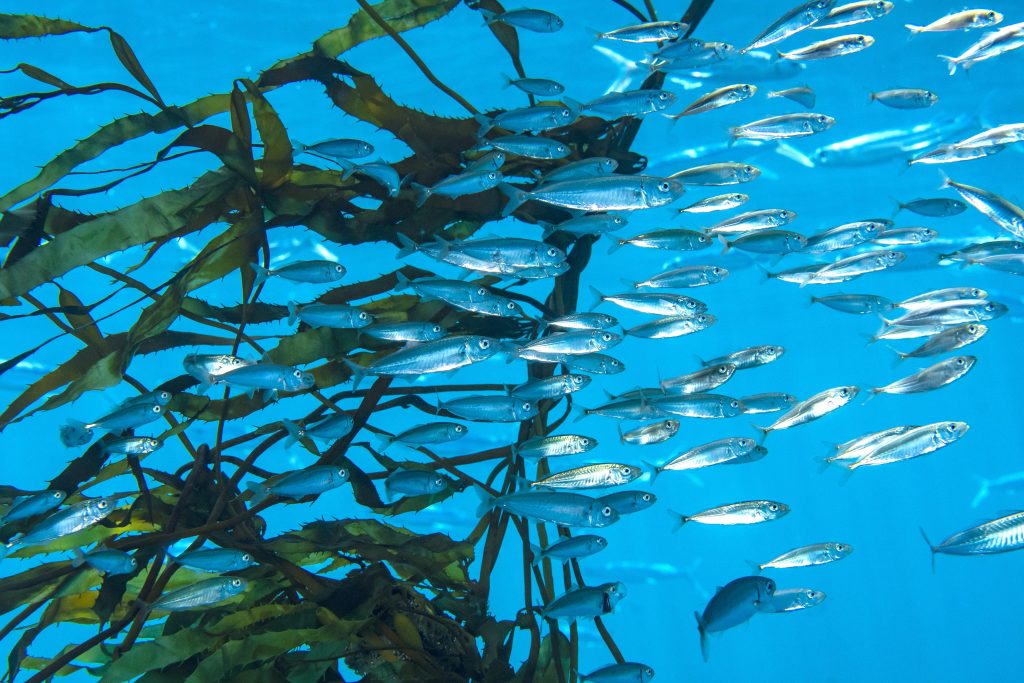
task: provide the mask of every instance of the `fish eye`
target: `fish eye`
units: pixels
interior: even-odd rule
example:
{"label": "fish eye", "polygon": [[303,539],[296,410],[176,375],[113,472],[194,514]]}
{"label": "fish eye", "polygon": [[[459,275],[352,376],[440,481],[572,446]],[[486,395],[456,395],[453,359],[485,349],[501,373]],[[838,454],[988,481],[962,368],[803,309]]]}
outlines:
{"label": "fish eye", "polygon": [[738,408],[739,406],[739,402],[736,400],[734,400],[730,402],[730,407],[734,408]]}
{"label": "fish eye", "polygon": [[171,396],[170,392],[166,391],[161,391],[156,395],[161,399],[162,399],[166,401],[170,400]]}
{"label": "fish eye", "polygon": [[547,250],[547,255],[552,257],[557,256],[557,249],[556,249],[552,247]]}
{"label": "fish eye", "polygon": [[956,360],[956,364],[961,366],[964,365],[965,362],[963,358],[957,358]]}
{"label": "fish eye", "polygon": [[858,45],[863,45],[865,41],[864,37],[863,36],[859,36],[855,39],[855,43]]}
{"label": "fish eye", "polygon": [[774,512],[778,511],[779,507],[776,503],[771,503],[767,506],[769,511]]}
{"label": "fish eye", "polygon": [[612,367],[617,367],[621,366],[621,362],[620,362],[615,359],[611,359],[609,362],[609,366]]}
{"label": "fish eye", "polygon": [[346,468],[339,468],[338,471],[338,476],[342,478],[346,478],[348,477],[348,473]]}
{"label": "fish eye", "polygon": [[580,445],[585,446],[589,445],[590,441],[588,438],[585,437],[580,439]]}
{"label": "fish eye", "polygon": [[442,329],[440,325],[433,325],[431,329],[432,332],[437,333],[441,333]]}
{"label": "fish eye", "polygon": [[986,14],[986,18],[993,20],[995,19],[995,12],[990,11]]}
{"label": "fish eye", "polygon": [[302,371],[296,369],[292,373],[294,377],[302,379]]}
{"label": "fish eye", "polygon": [[486,339],[480,339],[479,344],[480,348],[484,349],[488,349],[490,346],[490,341]]}
{"label": "fish eye", "polygon": [[567,118],[571,115],[568,109],[561,109],[560,114],[563,118]]}
{"label": "fish eye", "polygon": [[846,549],[845,545],[841,543],[837,543],[839,544],[836,544],[835,549],[838,551],[842,551]]}
{"label": "fish eye", "polygon": [[444,485],[444,481],[443,477],[436,477],[434,481],[434,485],[440,487]]}
{"label": "fish eye", "polygon": [[752,166],[751,165],[747,165],[743,169],[745,173],[750,174],[751,174],[755,173],[756,169]]}
{"label": "fish eye", "polygon": [[846,388],[843,388],[838,392],[841,397],[845,397],[847,396],[849,392]]}
{"label": "fish eye", "polygon": [[718,275],[721,271],[720,267],[714,266],[716,267],[712,267],[711,272],[716,275]]}
{"label": "fish eye", "polygon": [[645,502],[650,502],[652,498],[651,494],[647,493],[643,493],[645,494],[642,494],[641,499]]}
{"label": "fish eye", "polygon": [[779,211],[778,216],[783,219],[788,217],[790,213],[786,210],[783,210]]}
{"label": "fish eye", "polygon": [[242,561],[246,562],[250,562],[252,560],[252,556],[248,553],[243,553],[241,557]]}
{"label": "fish eye", "polygon": [[601,510],[601,514],[606,517],[610,517],[612,513],[612,509],[610,506],[606,506]]}
{"label": "fish eye", "polygon": [[607,540],[603,538],[599,537],[595,540],[596,544],[603,547],[603,546],[607,545]]}
{"label": "fish eye", "polygon": [[659,191],[664,192],[668,192],[670,188],[670,186],[668,182],[661,182],[663,183],[659,183],[658,187]]}
{"label": "fish eye", "polygon": [[969,325],[968,324],[967,330],[969,333],[974,334],[977,332],[977,326],[973,324]]}
{"label": "fish eye", "polygon": [[455,425],[453,429],[454,432],[459,433],[460,433],[466,429],[463,425]]}
{"label": "fish eye", "polygon": [[532,410],[532,404],[528,402],[524,402],[521,407],[524,412],[528,412]]}
{"label": "fish eye", "polygon": [[673,31],[676,31],[681,30],[681,24],[678,22],[673,22],[670,27]]}
{"label": "fish eye", "polygon": [[136,558],[133,557],[129,559],[129,564],[132,568],[136,567],[138,563],[137,562]]}
{"label": "fish eye", "polygon": [[744,84],[740,89],[741,91],[745,93],[750,91],[750,87],[748,84]]}
{"label": "fish eye", "polygon": [[654,672],[653,668],[649,667],[644,667],[644,671],[645,675],[649,677],[653,677],[654,676]]}
{"label": "fish eye", "polygon": [[728,371],[727,367],[723,365],[717,368],[717,372],[722,375],[726,374]]}
{"label": "fish eye", "polygon": [[774,592],[776,587],[774,581],[769,580],[767,584],[767,588],[769,592]]}
{"label": "fish eye", "polygon": [[743,438],[740,438],[737,443],[742,447],[744,447],[748,446],[753,442],[749,439]]}
{"label": "fish eye", "polygon": [[64,497],[64,493],[61,491],[56,491],[52,492],[52,497],[58,500],[62,499]]}
{"label": "fish eye", "polygon": [[506,304],[506,309],[510,310],[514,310],[516,309],[516,305],[514,302],[510,301]]}
{"label": "fish eye", "polygon": [[497,176],[494,172],[489,172],[487,175],[488,180],[495,180]]}
{"label": "fish eye", "polygon": [[702,244],[708,241],[707,237],[703,235],[699,235],[697,239],[698,243]]}
{"label": "fish eye", "polygon": [[334,268],[335,272],[342,273],[344,273],[344,267],[340,265],[335,265]]}
{"label": "fish eye", "polygon": [[241,580],[237,578],[231,580],[231,584],[233,587],[237,587],[241,586]]}
{"label": "fish eye", "polygon": [[161,406],[159,405],[155,405],[151,407],[151,411],[156,414],[160,414],[163,410]]}
{"label": "fish eye", "polygon": [[[980,298],[981,296],[981,290],[977,289],[978,288],[973,288],[971,291],[971,295],[975,297],[976,298]],[[1014,247],[1017,248],[1019,247]]]}
{"label": "fish eye", "polygon": [[663,101],[668,99],[668,93],[664,92],[662,92],[658,94],[658,98]]}
{"label": "fish eye", "polygon": [[361,320],[365,320],[368,318],[368,314],[365,312],[360,312],[357,317]]}
{"label": "fish eye", "polygon": [[564,145],[563,144],[559,144],[554,148],[560,153],[566,153],[568,152],[568,148]]}
{"label": "fish eye", "polygon": [[[822,115],[823,116],[818,116],[817,119],[818,123],[823,125],[827,123],[827,119],[828,120],[826,116]],[[857,42],[863,42],[863,40],[862,39]]]}
{"label": "fish eye", "polygon": [[611,334],[607,333],[603,333],[601,336],[602,341],[609,342],[613,339],[612,338]]}
{"label": "fish eye", "polygon": [[627,475],[631,474],[632,470],[630,467],[626,466],[627,467],[623,467],[621,471],[623,475]]}
{"label": "fish eye", "polygon": [[985,305],[984,309],[987,311],[993,311],[995,307],[993,303],[990,302]]}
{"label": "fish eye", "polygon": [[97,502],[97,507],[100,509],[105,509],[110,506],[109,505],[109,501],[105,500],[101,500]]}
{"label": "fish eye", "polygon": [[948,430],[953,432],[957,431],[958,427],[955,423],[950,423],[947,427]]}

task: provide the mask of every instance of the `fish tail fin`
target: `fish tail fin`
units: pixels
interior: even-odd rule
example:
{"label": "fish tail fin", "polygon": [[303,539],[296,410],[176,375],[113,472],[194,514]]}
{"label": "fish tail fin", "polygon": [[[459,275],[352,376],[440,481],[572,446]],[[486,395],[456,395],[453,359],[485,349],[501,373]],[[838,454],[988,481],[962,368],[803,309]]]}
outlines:
{"label": "fish tail fin", "polygon": [[530,550],[532,554],[533,558],[530,565],[535,567],[541,564],[544,558],[542,554],[542,550],[539,545],[534,544],[530,544]]}
{"label": "fish tail fin", "polygon": [[[626,443],[621,425],[616,423],[616,429],[618,434],[620,438],[620,443],[624,444]],[[645,462],[645,464],[649,466],[650,464]]]}
{"label": "fish tail fin", "polygon": [[602,292],[592,285],[588,287],[595,299],[594,303],[589,307],[588,311],[592,311],[603,302],[605,297]]}
{"label": "fish tail fin", "polygon": [[574,418],[573,422],[575,423],[580,421],[585,418],[590,414],[589,409],[577,403],[576,402],[575,407],[580,409],[579,414]]}
{"label": "fish tail fin", "polygon": [[291,139],[290,141],[294,154],[300,154],[306,151],[309,147],[309,146],[295,139]]}
{"label": "fish tail fin", "polygon": [[253,285],[254,290],[263,284],[269,276],[269,270],[256,262],[250,264],[255,273],[255,277]]}
{"label": "fish tail fin", "polygon": [[676,512],[672,510],[667,510],[668,514],[675,520],[675,524],[672,530],[674,534],[676,532],[683,527],[686,523],[690,521],[690,518],[680,513]]}
{"label": "fish tail fin", "polygon": [[422,207],[429,198],[431,194],[431,189],[421,184],[412,181],[411,186],[416,193],[415,206],[417,208]]}
{"label": "fish tail fin", "polygon": [[288,437],[285,443],[285,448],[290,448],[295,443],[300,440],[300,427],[294,422],[284,418],[281,423],[288,434]]}
{"label": "fish tail fin", "polygon": [[865,345],[869,346],[873,344],[878,341],[878,336],[866,333],[858,333],[862,338],[866,339]]}
{"label": "fish tail fin", "polygon": [[939,58],[947,62],[948,71],[950,76],[955,75],[959,62],[959,60],[955,57],[948,56],[944,55],[938,55]]}
{"label": "fish tail fin", "polygon": [[506,73],[501,73],[502,78],[505,82],[503,88],[506,89],[512,86],[516,79],[515,79]]}
{"label": "fish tail fin", "polygon": [[761,432],[761,439],[759,443],[763,444],[766,439],[768,435],[772,430],[772,426],[765,427],[761,426],[751,423],[753,427]]}
{"label": "fish tail fin", "polygon": [[619,72],[613,83],[609,86],[608,91],[617,91],[626,90],[631,83],[634,77],[641,69],[641,64],[636,61],[631,60],[616,51],[602,45],[594,44],[593,49],[603,55],[614,63],[619,68]]}
{"label": "fish tail fin", "polygon": [[377,437],[379,443],[378,450],[384,452],[387,448],[391,446],[394,441],[394,436],[387,434],[378,434]]}
{"label": "fish tail fin", "polygon": [[622,239],[615,239],[613,236],[612,243],[607,252],[609,255],[617,251],[629,241]]}
{"label": "fish tail fin", "polygon": [[869,390],[869,392],[862,405],[864,405],[871,401],[874,397],[883,392],[883,388],[878,387],[874,387]]}
{"label": "fish tail fin", "polygon": [[60,439],[64,446],[69,447],[81,446],[90,441],[93,435],[92,430],[86,427],[84,422],[73,420],[68,420],[65,424],[61,426],[59,434]]}
{"label": "fish tail fin", "polygon": [[877,100],[876,93],[872,92],[868,94],[868,104],[872,103]]}
{"label": "fish tail fin", "polygon": [[827,456],[817,459],[818,465],[818,473],[823,474],[830,469],[830,467],[836,462],[832,457]]}
{"label": "fish tail fin", "polygon": [[340,158],[335,160],[343,169],[342,180],[347,180],[360,169],[359,165],[349,161]]}
{"label": "fish tail fin", "polygon": [[724,255],[731,249],[732,245],[727,238],[723,235],[720,234],[716,237],[723,246],[722,250],[721,255]]}
{"label": "fish tail fin", "polygon": [[[657,478],[663,470],[660,466],[645,460],[642,460],[642,463],[651,470],[651,485],[653,485]],[[619,427],[620,434],[621,436],[621,427]]]}
{"label": "fish tail fin", "polygon": [[253,482],[246,482],[246,488],[252,493],[252,497],[250,501],[252,506],[258,505],[270,495],[270,489],[264,484]]}
{"label": "fish tail fin", "polygon": [[344,360],[352,373],[353,389],[357,389],[359,385],[366,376],[365,368],[347,359]]}
{"label": "fish tail fin", "polygon": [[891,346],[887,345],[886,344],[886,348],[888,348],[896,354],[896,358],[893,362],[893,367],[897,366],[903,361],[911,355],[901,351]]}
{"label": "fish tail fin", "polygon": [[482,517],[493,510],[496,498],[492,496],[478,484],[473,483],[473,488],[480,500],[480,502],[476,510],[477,516]]}
{"label": "fish tail fin", "polygon": [[698,612],[694,611],[694,615],[699,633],[701,654],[704,662],[709,662],[709,644],[706,629],[706,625],[702,619]]}
{"label": "fish tail fin", "polygon": [[298,318],[298,307],[295,301],[289,301],[287,305],[288,315],[288,325],[294,325]]}
{"label": "fish tail fin", "polygon": [[519,189],[507,183],[502,182],[498,184],[498,189],[509,199],[502,211],[502,217],[506,217],[511,214],[521,205],[529,199],[529,193]]}
{"label": "fish tail fin", "polygon": [[403,258],[417,252],[418,246],[413,240],[403,233],[397,231],[396,236],[401,246],[395,257],[398,258]]}
{"label": "fish tail fin", "polygon": [[[474,114],[474,118],[480,125],[477,135],[479,137],[483,136],[493,128],[494,124],[491,118],[485,115],[477,113],[478,114]],[[509,83],[506,87],[511,84],[511,79],[509,79]]]}
{"label": "fish tail fin", "polygon": [[932,573],[935,574],[936,564],[936,556],[938,548],[934,545],[931,542],[923,528],[924,527],[919,527],[920,534],[930,549],[931,555],[931,565]]}
{"label": "fish tail fin", "polygon": [[492,23],[497,20],[498,13],[494,11],[482,8],[478,9],[478,10],[484,18],[484,27]]}
{"label": "fish tail fin", "polygon": [[750,567],[753,574],[758,575],[763,571],[764,567],[756,561],[745,560],[746,564]]}
{"label": "fish tail fin", "polygon": [[924,31],[925,27],[917,25],[909,24],[905,24],[905,28],[910,31],[910,38]]}
{"label": "fish tail fin", "polygon": [[85,554],[78,548],[72,548],[71,550],[73,557],[71,563],[73,568],[77,568],[81,566],[85,563]]}
{"label": "fish tail fin", "polygon": [[396,283],[394,287],[393,286],[393,291],[401,291],[409,288],[411,284],[410,280],[400,271],[395,271]]}

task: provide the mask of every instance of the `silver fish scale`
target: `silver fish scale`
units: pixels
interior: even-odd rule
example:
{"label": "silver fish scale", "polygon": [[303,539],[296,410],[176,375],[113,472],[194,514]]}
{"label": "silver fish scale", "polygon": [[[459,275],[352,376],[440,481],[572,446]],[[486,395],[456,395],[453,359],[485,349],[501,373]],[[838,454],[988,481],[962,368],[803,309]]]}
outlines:
{"label": "silver fish scale", "polygon": [[1007,552],[1024,547],[1024,512],[1018,512],[957,533],[945,540],[935,549],[939,552],[945,552],[953,554],[987,554]]}
{"label": "silver fish scale", "polygon": [[114,509],[114,501],[110,499],[99,499],[82,502],[55,513],[42,521],[17,542],[23,545],[28,545],[46,542],[72,534],[87,528],[106,518]]}
{"label": "silver fish scale", "polygon": [[518,494],[512,494],[496,500],[494,506],[499,507],[512,514],[538,519],[563,526],[589,526],[591,508],[596,500],[580,494],[564,492],[529,492]]}
{"label": "silver fish scale", "polygon": [[468,344],[476,342],[475,337],[451,337],[433,342],[428,342],[415,347],[401,350],[377,362],[369,369],[376,373],[387,374],[418,374],[422,372],[441,372],[458,368],[473,361],[468,353]]}
{"label": "silver fish scale", "polygon": [[580,467],[551,475],[542,480],[533,482],[532,486],[536,487],[557,488],[598,488],[619,485],[632,480],[635,476],[630,475],[639,474],[639,468],[634,468],[618,464],[597,464]]}
{"label": "silver fish scale", "polygon": [[232,585],[233,581],[242,581],[244,586],[244,580],[236,578],[217,578],[203,581],[191,586],[167,594],[159,599],[153,604],[154,608],[172,611],[189,609],[218,603],[233,595],[237,594]]}

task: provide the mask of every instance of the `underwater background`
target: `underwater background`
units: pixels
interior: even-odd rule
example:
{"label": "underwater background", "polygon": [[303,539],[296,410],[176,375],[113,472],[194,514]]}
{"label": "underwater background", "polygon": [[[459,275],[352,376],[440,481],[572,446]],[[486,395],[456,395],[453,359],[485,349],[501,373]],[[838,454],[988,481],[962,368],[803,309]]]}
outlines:
{"label": "underwater background", "polygon": [[[770,434],[765,459],[739,467],[667,473],[632,485],[655,492],[658,504],[601,531],[610,547],[580,563],[586,582],[623,581],[629,593],[603,621],[627,660],[650,664],[660,680],[755,681],[766,677],[813,681],[1008,679],[1024,632],[1018,577],[1024,566],[1021,554],[937,558],[934,573],[920,527],[933,541],[1021,506],[1022,471],[1021,350],[1024,289],[1018,276],[974,266],[938,265],[938,254],[1001,235],[997,227],[972,208],[953,217],[929,218],[901,212],[897,226],[930,226],[939,236],[926,245],[906,247],[906,262],[849,283],[806,287],[766,278],[762,268],[777,269],[768,257],[718,249],[677,254],[626,247],[608,254],[613,238],[600,238],[580,282],[580,311],[596,303],[590,286],[605,293],[677,265],[713,263],[728,268],[730,277],[711,287],[683,291],[705,301],[718,322],[704,332],[674,339],[627,338],[610,352],[627,366],[622,374],[598,376],[575,397],[574,413],[560,431],[596,436],[599,447],[571,462],[664,462],[687,448],[726,436],[755,436],[778,415],[741,416],[723,420],[683,419],[679,434],[665,443],[641,448],[618,444],[617,421],[594,415],[573,424],[581,406],[593,407],[620,393],[699,368],[699,361],[757,344],[781,344],[787,351],[776,363],[738,373],[720,392],[737,397],[776,390],[804,398],[831,386],[857,385],[863,392],[852,404],[805,427]],[[1019,121],[1024,107],[1024,53],[1011,53],[950,76],[937,54],[958,54],[982,34],[978,31],[909,36],[904,23],[922,24],[963,7],[955,2],[895,0],[891,15],[855,28],[877,39],[865,52],[811,63],[792,79],[756,82],[764,91],[809,83],[818,95],[814,110],[836,118],[831,130],[790,144],[808,156],[818,147],[868,132],[933,123],[951,126],[945,141],[961,139],[992,125]],[[166,102],[190,102],[298,52],[359,9],[355,3],[254,0],[244,3],[7,1],[4,12],[38,14],[113,27],[129,41]],[[787,208],[799,215],[789,228],[806,235],[849,221],[892,216],[900,201],[957,194],[940,188],[940,169],[957,181],[985,188],[1021,204],[1020,145],[990,157],[944,167],[906,166],[907,153],[844,165],[802,164],[769,147],[736,146],[707,160],[751,161],[762,177],[737,189],[750,195],[749,208]],[[894,346],[909,351],[918,341],[865,343],[881,324],[876,315],[849,315],[810,303],[810,296],[845,292],[872,293],[898,301],[935,288],[977,286],[1010,309],[968,350],[979,362],[965,378],[930,393],[868,397],[869,391],[930,364],[935,358],[895,362]],[[595,49],[592,32],[631,24],[633,17],[612,1],[546,0],[533,4],[562,16],[566,28],[550,35],[520,31],[521,57],[528,75],[555,79],[579,102],[595,99],[623,77],[620,65]],[[783,588],[811,587],[828,595],[821,606],[789,614],[763,615],[712,639],[710,662],[702,662],[694,618],[717,588],[791,547],[829,540],[849,542],[856,552],[833,565],[765,572]],[[472,10],[460,5],[444,18],[402,35],[442,81],[483,111],[527,105],[525,94],[504,85],[509,59]],[[36,168],[113,118],[139,108],[131,98],[114,93],[39,106],[33,113],[0,120],[0,188],[11,188],[35,174]],[[683,152],[728,141],[728,127],[803,108],[759,94],[748,102],[675,122],[647,116],[631,149],[648,158],[646,173],[664,176],[700,163]],[[0,439],[5,455],[3,484],[37,490],[73,456],[57,439],[65,419],[101,414],[133,392],[119,386],[6,427]],[[971,429],[962,441],[922,459],[851,473],[818,466],[833,444],[897,424],[923,424],[946,420],[965,421]],[[317,83],[301,83],[267,94],[294,141],[349,137],[371,141],[382,159],[395,162],[409,153],[402,142],[331,107]],[[120,66],[103,49],[103,33],[0,42],[0,67],[29,62],[80,83],[119,79]],[[401,104],[454,117],[466,112],[430,84],[394,42],[384,37],[355,47],[345,60],[374,77]],[[272,262],[326,257],[348,267],[347,283],[368,279],[399,267],[393,243],[334,246],[312,231],[289,227],[270,232]],[[796,3],[792,0],[715,0],[694,36],[742,45]],[[181,185],[220,163],[209,154],[181,159],[102,194],[68,199],[80,211],[98,211]],[[782,501],[793,511],[771,524],[729,527],[688,525],[675,533],[668,509],[686,514],[728,502],[759,498]],[[425,511],[389,518],[391,524],[464,538],[476,524],[478,499],[469,488]],[[274,534],[315,519],[366,516],[344,486],[307,505],[276,507],[263,514]],[[508,534],[492,578],[490,611],[508,619],[524,606],[519,537]],[[65,337],[0,377],[4,404],[80,347]],[[675,211],[720,188],[692,188],[674,205],[634,213],[620,236],[706,224]],[[512,443],[519,425],[472,423],[470,436],[437,449],[440,455],[460,455]],[[10,357],[54,333],[43,317],[4,321],[1,357]],[[940,97],[934,108],[904,111],[869,103],[869,92],[896,87],[928,88]],[[525,365],[498,357],[459,371],[458,382],[522,383]],[[135,358],[131,373],[149,387],[180,373],[181,350]],[[64,623],[38,637],[30,652],[42,658],[95,633],[95,627]],[[314,406],[294,398],[225,425],[228,438]],[[579,667],[585,673],[614,661],[591,621],[581,621]],[[145,160],[174,136],[169,134],[114,149],[102,159],[111,167]],[[191,236],[159,253],[147,267],[171,275],[203,244]],[[315,296],[320,285],[270,281],[261,299],[282,304]],[[269,471],[300,468],[314,461],[304,449],[276,446],[259,463]],[[373,414],[371,424],[393,433],[431,418],[413,407]],[[60,281],[86,301],[105,294],[109,281],[78,269]],[[487,225],[477,235],[540,237],[540,229],[510,218]],[[204,299],[223,306],[240,302],[236,277],[202,288]],[[718,84],[666,82],[681,106]],[[1012,0],[986,0],[984,7],[1003,12],[1006,24],[1024,20],[1024,5]],[[176,470],[188,456],[170,440],[152,462]],[[458,271],[417,253],[403,261],[451,278]],[[121,270],[143,257],[139,247],[107,257],[104,265]],[[660,16],[678,18],[689,3],[654,0]],[[198,423],[188,430],[195,443],[214,438],[215,423]],[[601,304],[628,328],[648,318]],[[3,92],[27,91],[28,78],[4,74]],[[252,335],[288,334],[284,321],[251,327]],[[601,44],[636,61],[643,50],[606,42]],[[95,495],[132,487],[128,477],[94,489]],[[519,289],[541,300],[551,288],[541,281]],[[810,30],[784,44],[791,48],[821,38]],[[348,455],[367,470],[379,469],[366,452]],[[33,559],[0,562],[0,575],[7,575]],[[518,639],[511,663],[526,656],[527,639]],[[464,467],[472,476],[487,476],[487,463]],[[106,324],[124,329],[134,321],[124,314]],[[778,268],[800,265],[800,256],[787,256]],[[64,680],[94,680],[80,671]],[[18,635],[3,640],[6,653]]]}

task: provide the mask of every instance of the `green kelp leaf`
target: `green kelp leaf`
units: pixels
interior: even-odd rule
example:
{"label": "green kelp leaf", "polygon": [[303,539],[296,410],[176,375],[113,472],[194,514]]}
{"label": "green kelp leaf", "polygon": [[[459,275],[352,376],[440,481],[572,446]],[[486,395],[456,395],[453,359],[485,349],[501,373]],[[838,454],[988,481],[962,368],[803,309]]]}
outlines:
{"label": "green kelp leaf", "polygon": [[22,63],[17,65],[7,72],[16,70],[21,71],[24,75],[44,83],[61,89],[74,87],[69,84],[58,77],[44,70],[27,63]]}
{"label": "green kelp leaf", "polygon": [[[53,658],[27,656],[21,660],[21,668],[25,670],[40,670],[48,666],[53,660]],[[82,671],[87,671],[90,667],[83,665],[68,664],[62,667],[52,675],[59,677],[64,677]]]}
{"label": "green kelp leaf", "polygon": [[103,439],[92,444],[79,456],[70,461],[63,471],[50,481],[47,489],[63,491],[70,495],[79,489],[82,484],[90,481],[103,467],[107,460],[107,454],[105,448],[105,442],[109,439]]}
{"label": "green kelp leaf", "polygon": [[185,661],[201,653],[220,647],[224,639],[210,634],[201,629],[183,629],[172,634],[161,636],[149,642],[136,642],[134,646],[104,668],[100,683],[121,683],[135,678],[149,671],[159,669]]}
{"label": "green kelp leaf", "polygon": [[[528,680],[531,683],[535,681],[542,683],[558,683],[570,674],[570,642],[560,630],[555,629],[542,638],[535,670]],[[553,639],[557,639],[557,648],[558,658],[556,660]],[[522,671],[520,671],[515,680],[521,680],[525,683],[527,679],[521,678]],[[556,670],[559,664],[559,658],[562,674],[561,678]]]}
{"label": "green kelp leaf", "polygon": [[253,113],[264,149],[261,167],[262,173],[260,184],[262,188],[272,190],[277,188],[284,182],[290,171],[293,163],[292,148],[287,132],[276,111],[258,88],[249,79],[242,82],[247,89],[253,104]]}
{"label": "green kelp leaf", "polygon": [[67,575],[69,563],[65,561],[48,563],[33,567],[29,570],[0,579],[0,613],[10,613],[22,606],[39,600],[52,594]]}
{"label": "green kelp leaf", "polygon": [[162,100],[155,86],[144,70],[131,47],[123,37],[112,30],[108,29],[111,45],[117,58],[134,79],[144,87],[153,97],[157,102],[162,104]]}
{"label": "green kelp leaf", "polygon": [[85,265],[111,253],[148,242],[181,229],[208,204],[217,201],[233,188],[237,181],[236,175],[222,171],[213,171],[205,174],[189,187],[164,192],[88,222],[71,231],[58,235],[50,242],[32,251],[16,263],[0,270],[0,300],[21,295],[79,266]]}
{"label": "green kelp leaf", "polygon": [[[396,32],[402,32],[425,25],[444,16],[459,4],[458,0],[384,0],[373,5],[375,11],[383,17]],[[315,42],[313,48],[316,53],[329,58],[334,58],[355,46],[367,41],[388,35],[364,10],[360,10],[351,16],[346,26],[330,31]]]}
{"label": "green kelp leaf", "polygon": [[214,635],[243,634],[255,625],[273,619],[303,613],[311,612],[317,609],[315,603],[304,603],[299,605],[287,604],[275,604],[259,605],[249,609],[235,612],[224,616],[212,624],[206,627],[207,632]]}
{"label": "green kelp leaf", "polygon": [[318,521],[303,526],[301,530],[271,540],[267,545],[276,552],[289,553],[306,553],[321,550],[334,550],[357,556],[369,561],[387,561],[402,578],[414,582],[428,580],[440,586],[453,587],[465,587],[469,580],[466,568],[473,555],[472,545],[455,541],[441,534],[417,535],[407,530],[374,520],[361,520],[348,519],[336,521]]}
{"label": "green kelp leaf", "polygon": [[18,14],[0,14],[0,39],[16,39],[54,35],[59,35],[77,32],[96,32],[104,29],[85,26],[75,22],[32,15]]}
{"label": "green kelp leaf", "polygon": [[2,212],[50,187],[78,166],[98,157],[111,148],[152,133],[164,133],[181,127],[194,125],[210,117],[228,110],[229,96],[224,94],[206,96],[181,107],[169,107],[156,114],[141,113],[124,116],[104,125],[97,131],[58,155],[44,166],[36,177],[11,190],[0,198],[0,208]]}
{"label": "green kelp leaf", "polygon": [[[518,32],[514,27],[500,21],[490,23],[486,25],[509,55],[517,74],[521,77],[525,77],[525,72],[520,58]],[[497,15],[504,13],[506,9],[496,0],[480,0],[476,4],[475,8],[488,10]]]}
{"label": "green kelp leaf", "polygon": [[93,346],[104,349],[105,345],[103,337],[91,315],[89,315],[89,310],[74,293],[58,285],[58,302],[63,307],[79,309],[83,312],[77,313],[65,312],[65,317],[70,325],[74,328],[76,336],[88,346]]}

